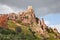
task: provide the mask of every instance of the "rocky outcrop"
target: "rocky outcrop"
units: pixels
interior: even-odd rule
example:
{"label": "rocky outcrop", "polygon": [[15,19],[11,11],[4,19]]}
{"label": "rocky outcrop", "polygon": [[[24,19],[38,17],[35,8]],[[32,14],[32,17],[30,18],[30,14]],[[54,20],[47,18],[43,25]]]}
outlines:
{"label": "rocky outcrop", "polygon": [[9,13],[8,16],[9,21],[10,20],[14,20],[14,22],[17,18],[16,14],[14,13]]}
{"label": "rocky outcrop", "polygon": [[[30,24],[31,28],[31,30],[39,34],[40,36],[40,34],[44,34],[44,35],[48,33],[47,30],[48,28],[44,21],[43,17],[42,20],[41,20],[35,16],[34,11],[32,7],[33,6],[28,6],[28,7],[25,11],[16,13],[17,14],[13,13],[8,14],[9,21],[10,20],[17,21],[18,20],[22,22],[24,24],[28,24],[26,25]],[[53,30],[54,32],[58,32],[55,30],[55,31]]]}
{"label": "rocky outcrop", "polygon": [[7,28],[7,24],[8,18],[7,14],[3,14],[3,16],[1,13],[0,18],[0,27]]}
{"label": "rocky outcrop", "polygon": [[22,23],[27,23],[31,24],[32,23],[36,23],[36,21],[34,11],[32,8],[32,6],[29,6],[28,9],[23,12],[19,12],[18,18],[21,22],[22,20]]}
{"label": "rocky outcrop", "polygon": [[[15,13],[10,13],[10,14],[6,15],[3,14],[3,15],[0,15],[0,26],[7,27],[7,22],[9,20],[13,21],[17,23],[17,21],[21,21],[21,23],[23,23],[21,24],[22,25],[22,24],[27,24],[29,26],[30,30],[36,34],[38,34],[39,36],[41,35],[46,38],[46,37],[49,37],[49,33],[54,33],[55,37],[59,37],[60,38],[59,34],[60,35],[59,32],[57,31],[57,29],[48,28],[48,26],[45,24],[43,17],[42,20],[41,20],[35,16],[34,11],[33,9],[32,6],[28,6],[28,8],[24,11],[23,12],[19,12],[15,14]],[[24,26],[26,27],[25,25]],[[20,23],[19,23],[20,24]],[[29,24],[29,25],[28,24]]]}

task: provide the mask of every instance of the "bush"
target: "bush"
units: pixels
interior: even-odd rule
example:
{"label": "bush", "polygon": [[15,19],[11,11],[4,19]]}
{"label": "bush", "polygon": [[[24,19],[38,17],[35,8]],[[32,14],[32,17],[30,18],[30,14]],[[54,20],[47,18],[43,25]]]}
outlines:
{"label": "bush", "polygon": [[16,34],[16,32],[12,30],[1,28],[0,29],[0,33],[3,34],[7,35],[10,34]]}
{"label": "bush", "polygon": [[28,16],[23,17],[27,19],[28,19]]}
{"label": "bush", "polygon": [[18,23],[22,23],[22,21],[20,20],[15,21]]}
{"label": "bush", "polygon": [[23,30],[19,27],[16,27],[15,29],[18,33],[22,31]]}

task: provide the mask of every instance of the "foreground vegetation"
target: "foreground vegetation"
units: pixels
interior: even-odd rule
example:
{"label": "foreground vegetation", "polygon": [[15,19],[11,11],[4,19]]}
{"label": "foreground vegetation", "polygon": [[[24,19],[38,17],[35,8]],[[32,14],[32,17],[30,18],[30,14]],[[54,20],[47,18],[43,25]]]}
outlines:
{"label": "foreground vegetation", "polygon": [[[15,31],[7,29],[1,28],[0,29],[0,40],[58,40],[55,38],[53,38],[53,35],[55,34],[49,33],[50,37],[49,39],[44,39],[42,36],[39,38],[33,35],[35,34],[31,33],[28,29],[28,31],[24,29],[24,31],[22,30]],[[20,27],[20,29],[21,29],[21,28]]]}
{"label": "foreground vegetation", "polygon": [[23,30],[17,31],[10,30],[8,29],[0,28],[0,40],[38,40],[40,38],[35,38],[32,33],[28,31],[27,33],[27,30],[25,34]]}
{"label": "foreground vegetation", "polygon": [[[60,40],[56,38],[54,38],[54,34],[55,35],[51,29],[48,30],[48,35],[51,37],[47,38],[43,37],[44,36],[39,36],[39,38],[36,34],[35,36],[35,33],[31,31],[29,27],[22,27],[24,26],[21,27],[16,25],[9,20],[8,23],[8,28],[10,29],[1,28],[0,26],[0,40]],[[14,30],[11,30],[11,28],[14,28]]]}

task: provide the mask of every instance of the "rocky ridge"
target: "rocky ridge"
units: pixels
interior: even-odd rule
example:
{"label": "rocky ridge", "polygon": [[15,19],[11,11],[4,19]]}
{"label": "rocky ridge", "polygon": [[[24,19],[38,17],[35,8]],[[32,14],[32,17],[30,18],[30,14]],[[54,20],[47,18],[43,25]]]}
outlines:
{"label": "rocky ridge", "polygon": [[4,26],[2,27],[5,28],[3,27],[8,28],[7,24],[8,25],[7,23],[9,19],[10,20],[13,21],[19,24],[22,23],[21,25],[25,26],[25,27],[29,26],[29,30],[35,34],[33,35],[40,37],[41,36],[45,38],[49,38],[50,37],[49,33],[55,34],[52,36],[55,38],[56,38],[60,39],[60,34],[55,27],[54,29],[48,27],[45,23],[43,18],[41,19],[43,20],[41,20],[35,16],[34,11],[32,7],[33,6],[28,6],[27,10],[23,11],[24,12],[19,12],[15,14],[16,13],[5,14],[1,14],[0,17],[0,26]]}

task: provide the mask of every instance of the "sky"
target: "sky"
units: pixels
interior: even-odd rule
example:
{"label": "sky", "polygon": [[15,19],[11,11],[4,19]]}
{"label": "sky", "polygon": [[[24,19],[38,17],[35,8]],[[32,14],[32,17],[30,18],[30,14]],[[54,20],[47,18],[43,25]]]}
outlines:
{"label": "sky", "polygon": [[60,15],[60,0],[0,0],[0,14],[6,13],[10,13],[15,12],[22,11],[28,8],[26,7],[28,6],[32,6],[35,12],[36,17],[40,18],[44,18],[45,22],[48,26],[53,28],[57,28],[60,33],[60,17],[59,19]]}
{"label": "sky", "polygon": [[43,17],[45,20],[45,22],[49,27],[58,29],[59,33],[60,31],[60,17],[59,19],[60,15],[60,14],[49,14]]}

